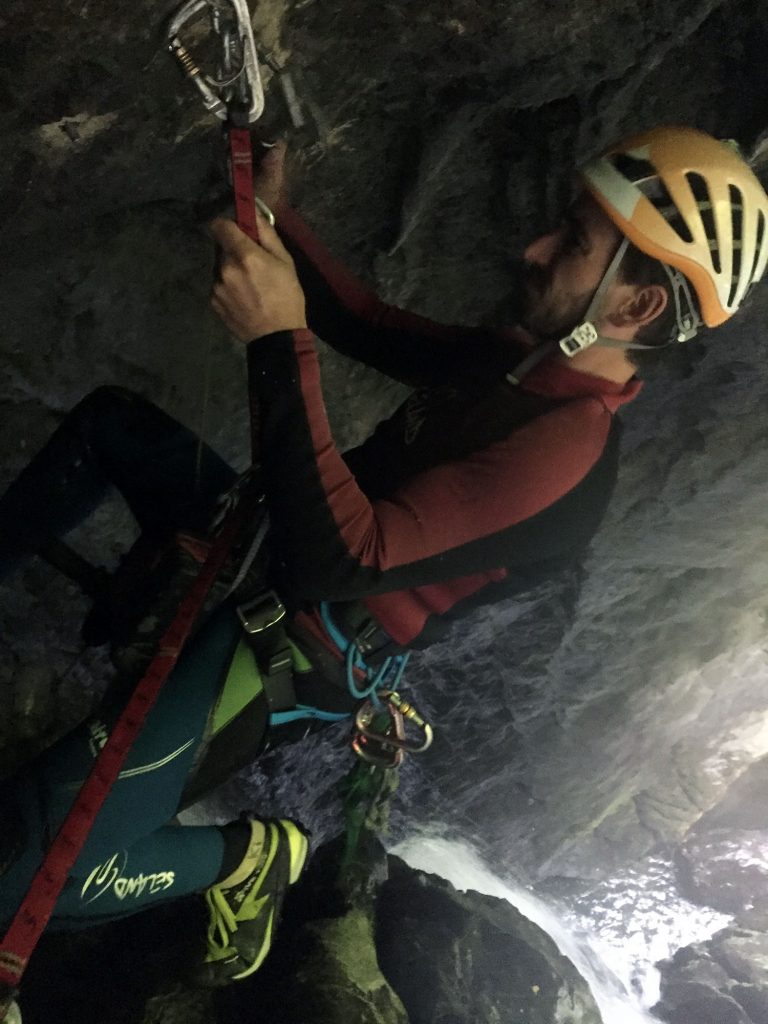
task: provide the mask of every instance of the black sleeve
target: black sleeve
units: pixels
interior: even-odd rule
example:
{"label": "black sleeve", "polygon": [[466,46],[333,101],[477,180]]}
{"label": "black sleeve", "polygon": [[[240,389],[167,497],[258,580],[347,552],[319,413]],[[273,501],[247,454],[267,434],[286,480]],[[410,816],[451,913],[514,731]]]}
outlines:
{"label": "black sleeve", "polygon": [[308,322],[315,334],[341,353],[411,386],[472,385],[485,386],[489,379],[496,379],[522,359],[528,351],[513,331],[443,325],[383,302],[331,256],[295,211],[286,208],[278,219],[281,235],[294,258],[307,301]]}

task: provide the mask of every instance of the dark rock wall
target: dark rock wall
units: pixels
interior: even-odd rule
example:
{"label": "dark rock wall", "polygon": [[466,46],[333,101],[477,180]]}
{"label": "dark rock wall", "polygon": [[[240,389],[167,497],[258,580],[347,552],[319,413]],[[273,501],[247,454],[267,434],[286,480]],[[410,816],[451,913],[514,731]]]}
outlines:
{"label": "dark rock wall", "polygon": [[[678,839],[768,747],[765,719],[764,588],[767,375],[762,325],[768,302],[764,291],[736,325],[682,354],[627,411],[624,467],[616,500],[584,571],[519,602],[488,612],[413,666],[409,680],[436,717],[439,735],[434,755],[411,770],[403,792],[432,794],[413,814],[470,823],[509,869],[523,866],[538,875],[599,875],[661,841]],[[570,2],[325,3],[302,0],[259,4],[256,25],[269,47],[291,60],[312,126],[298,140],[301,207],[332,248],[392,301],[444,319],[495,319],[510,310],[510,259],[567,197],[572,164],[622,133],[663,121],[689,122],[753,145],[767,123],[768,4],[764,1]],[[0,13],[0,121],[4,142],[0,189],[4,257],[0,286],[0,466],[8,482],[78,397],[97,384],[115,381],[140,390],[197,428],[228,457],[243,465],[247,438],[242,357],[207,312],[211,251],[195,210],[216,175],[218,136],[161,46],[162,20],[174,4],[11,0]],[[85,606],[71,588],[40,564],[0,589],[0,687],[10,714],[3,723],[6,764],[77,720],[104,671],[98,654],[83,653],[75,632]],[[360,437],[400,393],[373,374],[327,353],[324,362],[333,420],[343,444]],[[127,517],[112,503],[75,539],[82,550],[112,558],[132,534]],[[311,818],[325,815],[330,798],[311,789],[298,774],[293,798]]]}

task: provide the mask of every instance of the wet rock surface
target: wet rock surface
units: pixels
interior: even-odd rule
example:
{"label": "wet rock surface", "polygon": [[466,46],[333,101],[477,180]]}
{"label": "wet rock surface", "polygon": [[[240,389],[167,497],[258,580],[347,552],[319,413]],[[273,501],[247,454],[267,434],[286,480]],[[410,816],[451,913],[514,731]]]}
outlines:
{"label": "wet rock surface", "polygon": [[382,970],[403,1001],[412,1024],[468,1024],[481,1020],[505,1022],[600,1024],[601,1017],[588,988],[570,963],[559,952],[551,939],[504,900],[475,893],[458,894],[448,882],[410,869],[403,862],[390,857],[390,878],[380,891],[377,912],[377,949]]}
{"label": "wet rock surface", "polygon": [[760,922],[762,928],[758,931],[740,924],[717,933],[710,942],[681,949],[671,960],[661,964],[662,978],[662,1000],[653,1010],[662,1020],[674,1024],[761,1024],[768,1019],[768,936],[765,931],[765,922]]}
{"label": "wet rock surface", "polygon": [[[768,548],[763,486],[768,473],[766,294],[765,288],[733,325],[669,357],[626,413],[623,468],[614,503],[582,569],[503,606],[487,609],[411,665],[409,682],[438,727],[434,750],[405,771],[394,831],[436,819],[473,836],[502,873],[536,879],[571,878],[596,882],[663,843],[678,843],[697,821],[727,803],[730,790],[767,756],[764,553]],[[662,121],[691,123],[752,146],[765,129],[766,0],[553,1],[525,7],[468,0],[424,4],[271,0],[258,6],[257,29],[266,46],[288,56],[312,129],[297,138],[297,203],[335,253],[391,301],[443,320],[504,321],[515,309],[510,260],[556,214],[569,192],[572,165],[621,134]],[[0,486],[7,484],[81,395],[103,382],[134,387],[194,427],[238,467],[248,461],[243,356],[206,310],[213,254],[198,209],[220,177],[219,136],[162,48],[162,22],[176,4],[9,0],[0,13],[0,123],[6,156],[0,167],[0,218],[5,256],[0,283]],[[76,723],[99,696],[109,672],[103,652],[84,648],[78,633],[88,603],[50,568],[36,561],[0,588],[0,755],[5,771]],[[207,807],[224,818],[247,806],[304,817],[322,837],[334,832],[343,736],[334,730],[291,751],[278,751],[225,787]],[[336,435],[344,447],[364,435],[403,393],[399,387],[323,349],[324,380]],[[70,539],[85,554],[111,565],[135,534],[128,516],[114,499]],[[269,91],[270,118],[286,122],[274,82]],[[745,796],[739,828],[749,828],[749,808],[765,802]]]}
{"label": "wet rock surface", "polygon": [[695,834],[678,849],[678,874],[681,890],[689,899],[712,907],[724,913],[737,914],[761,905],[768,905],[768,833],[742,830],[718,830]]}

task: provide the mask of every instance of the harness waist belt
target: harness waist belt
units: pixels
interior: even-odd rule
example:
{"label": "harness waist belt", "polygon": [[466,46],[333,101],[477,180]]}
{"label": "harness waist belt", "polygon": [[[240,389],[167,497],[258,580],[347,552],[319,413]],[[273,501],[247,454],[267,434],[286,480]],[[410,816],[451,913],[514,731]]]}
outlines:
{"label": "harness waist belt", "polygon": [[377,620],[373,618],[361,600],[355,600],[344,602],[332,602],[328,606],[332,613],[333,619],[340,631],[347,640],[353,643],[366,662],[373,666],[380,663],[388,656],[404,653],[405,649],[396,643]]}
{"label": "harness waist belt", "polygon": [[237,613],[244,630],[245,636],[253,652],[262,677],[265,697],[271,714],[296,707],[296,698],[293,682],[293,663],[291,649],[285,629],[286,610],[275,591],[270,589],[263,592],[238,607]]}

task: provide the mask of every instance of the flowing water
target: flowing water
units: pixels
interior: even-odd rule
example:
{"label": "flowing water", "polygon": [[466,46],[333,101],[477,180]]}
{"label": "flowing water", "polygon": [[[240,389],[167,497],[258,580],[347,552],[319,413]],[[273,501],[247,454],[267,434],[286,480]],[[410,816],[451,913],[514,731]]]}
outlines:
{"label": "flowing water", "polygon": [[403,841],[393,851],[415,868],[442,876],[462,891],[470,889],[506,900],[546,932],[588,983],[605,1024],[660,1024],[649,1011],[659,996],[659,973],[652,964],[691,942],[703,941],[729,921],[722,915],[690,905],[676,895],[670,867],[660,860],[649,861],[642,870],[598,885],[575,909],[555,910],[534,893],[514,881],[505,881],[494,874],[470,845],[438,837],[420,836]]}

